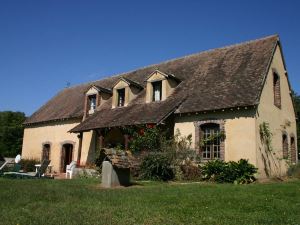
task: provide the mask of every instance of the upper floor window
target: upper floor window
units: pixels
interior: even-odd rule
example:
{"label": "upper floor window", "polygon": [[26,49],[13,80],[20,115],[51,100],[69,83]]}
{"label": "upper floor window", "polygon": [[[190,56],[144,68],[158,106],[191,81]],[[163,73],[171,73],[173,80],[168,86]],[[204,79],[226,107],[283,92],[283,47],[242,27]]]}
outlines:
{"label": "upper floor window", "polygon": [[164,73],[158,70],[155,70],[149,75],[145,81],[147,82],[146,89],[146,103],[163,101],[167,99],[172,93],[181,81],[172,74],[170,74]]}
{"label": "upper floor window", "polygon": [[162,81],[155,81],[157,82],[152,82],[153,92],[153,94],[152,101],[161,101],[162,99]]}
{"label": "upper floor window", "polygon": [[279,108],[281,108],[281,101],[280,84],[280,78],[278,74],[277,73],[273,73],[273,87],[274,101],[274,105],[278,107]]}
{"label": "upper floor window", "polygon": [[117,90],[118,96],[118,101],[117,106],[120,107],[125,105],[125,88],[121,89],[119,89]]}
{"label": "upper floor window", "polygon": [[96,108],[96,95],[93,95],[89,96],[90,107],[89,108],[90,111],[94,111]]}
{"label": "upper floor window", "polygon": [[102,87],[94,85],[91,85],[87,91],[85,92],[84,105],[84,115],[83,120],[85,120],[88,116],[93,114],[102,104],[109,100],[109,99],[112,95],[112,91],[113,90]]}
{"label": "upper floor window", "polygon": [[112,107],[112,108],[119,107],[127,106],[140,92],[143,88],[144,87],[137,82],[124,77],[122,77],[117,80],[117,81],[112,87],[113,92]]}

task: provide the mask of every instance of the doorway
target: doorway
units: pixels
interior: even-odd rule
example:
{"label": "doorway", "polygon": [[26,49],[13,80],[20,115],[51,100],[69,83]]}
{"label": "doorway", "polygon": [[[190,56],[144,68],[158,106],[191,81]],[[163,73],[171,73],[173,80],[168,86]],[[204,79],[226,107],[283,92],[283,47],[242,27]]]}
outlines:
{"label": "doorway", "polygon": [[66,171],[66,166],[70,164],[72,162],[73,156],[73,144],[64,144],[62,145],[61,162],[61,167],[60,171],[63,173],[67,172]]}
{"label": "doorway", "polygon": [[50,148],[51,150],[50,144],[45,144],[43,145],[42,154],[42,160],[40,161],[46,160],[50,160]]}

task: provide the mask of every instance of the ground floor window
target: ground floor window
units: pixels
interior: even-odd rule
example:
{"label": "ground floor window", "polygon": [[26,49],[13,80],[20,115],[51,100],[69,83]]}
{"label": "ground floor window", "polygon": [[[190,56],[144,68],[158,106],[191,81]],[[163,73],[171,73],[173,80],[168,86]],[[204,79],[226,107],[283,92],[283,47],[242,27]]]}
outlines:
{"label": "ground floor window", "polygon": [[205,124],[201,126],[202,135],[200,143],[201,143],[201,150],[202,158],[207,160],[210,159],[220,159],[221,157],[221,151],[220,147],[221,139],[220,135],[221,133],[219,124],[209,123],[210,124]]}
{"label": "ground floor window", "polygon": [[293,137],[291,137],[290,142],[291,156],[291,161],[292,163],[296,163],[296,156],[297,158],[296,153],[295,138]]}
{"label": "ground floor window", "polygon": [[288,139],[286,134],[283,134],[282,137],[282,144],[283,158],[286,159],[288,158]]}

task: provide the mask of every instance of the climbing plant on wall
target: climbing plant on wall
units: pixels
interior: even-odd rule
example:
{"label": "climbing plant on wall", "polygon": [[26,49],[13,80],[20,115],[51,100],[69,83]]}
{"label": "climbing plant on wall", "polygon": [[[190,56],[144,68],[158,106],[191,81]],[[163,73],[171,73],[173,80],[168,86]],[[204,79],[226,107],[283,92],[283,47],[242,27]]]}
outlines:
{"label": "climbing plant on wall", "polygon": [[210,135],[209,137],[201,139],[200,144],[199,142],[200,147],[202,147],[206,145],[207,143],[211,143],[218,139],[223,140],[226,138],[225,133],[223,130],[222,132],[220,132],[216,134]]}
{"label": "climbing plant on wall", "polygon": [[272,137],[273,135],[271,131],[270,130],[269,124],[266,122],[264,122],[259,125],[259,129],[261,141],[265,144],[268,151],[271,152],[273,150],[272,143]]}

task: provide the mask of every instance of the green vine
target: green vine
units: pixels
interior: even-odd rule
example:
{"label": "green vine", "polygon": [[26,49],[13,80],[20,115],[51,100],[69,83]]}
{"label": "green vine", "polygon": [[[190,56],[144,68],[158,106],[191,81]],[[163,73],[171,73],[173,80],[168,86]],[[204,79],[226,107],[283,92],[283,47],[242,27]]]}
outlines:
{"label": "green vine", "polygon": [[270,130],[269,123],[265,122],[264,122],[259,125],[259,127],[260,137],[262,142],[266,145],[267,149],[267,150],[271,152],[273,150],[272,145],[272,137],[273,135],[271,131]]}
{"label": "green vine", "polygon": [[200,147],[204,147],[207,143],[212,142],[219,138],[220,140],[224,140],[226,136],[225,137],[225,132],[223,131],[217,134],[210,135],[210,136],[206,138],[201,140],[200,143]]}

